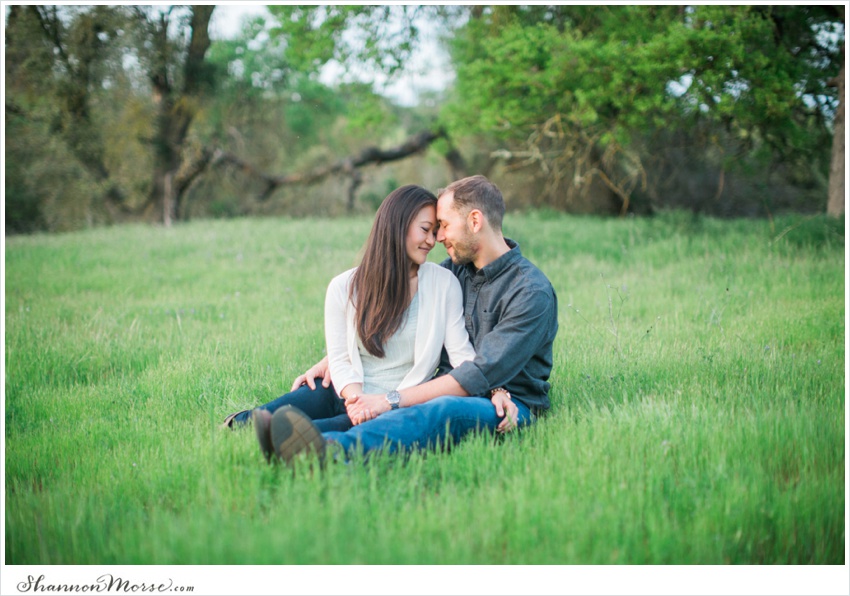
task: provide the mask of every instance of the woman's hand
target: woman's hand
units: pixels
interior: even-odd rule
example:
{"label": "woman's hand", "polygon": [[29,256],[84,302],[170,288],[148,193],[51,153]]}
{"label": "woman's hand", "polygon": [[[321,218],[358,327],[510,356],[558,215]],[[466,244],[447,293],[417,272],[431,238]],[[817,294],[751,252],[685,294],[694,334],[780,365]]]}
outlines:
{"label": "woman's hand", "polygon": [[294,391],[306,383],[312,391],[316,389],[315,378],[322,378],[322,386],[327,389],[331,383],[331,379],[327,355],[322,360],[314,365],[303,374],[299,376],[294,380],[290,392]]}
{"label": "woman's hand", "polygon": [[390,405],[386,398],[386,394],[361,394],[345,399],[345,406],[349,417],[354,425],[358,425],[375,418],[381,414],[391,409]]}

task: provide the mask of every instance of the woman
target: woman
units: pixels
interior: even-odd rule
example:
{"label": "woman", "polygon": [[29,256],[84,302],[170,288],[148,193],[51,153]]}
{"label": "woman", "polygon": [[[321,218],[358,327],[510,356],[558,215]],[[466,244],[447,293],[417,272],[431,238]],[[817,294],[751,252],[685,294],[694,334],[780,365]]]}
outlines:
{"label": "woman", "polygon": [[254,410],[245,410],[228,416],[223,425],[243,424],[253,417],[260,442],[268,458],[271,452],[265,435],[273,412],[284,406],[295,406],[309,416],[321,432],[348,430],[353,424],[346,411],[345,400],[366,393],[390,393],[430,380],[437,367],[444,346],[453,367],[475,356],[464,325],[461,288],[453,273],[426,260],[436,241],[436,197],[424,188],[408,185],[395,190],[386,197],[377,212],[360,265],[335,277],[328,286],[325,304],[325,331],[329,368],[334,384],[326,388],[320,384],[314,389],[304,385]]}

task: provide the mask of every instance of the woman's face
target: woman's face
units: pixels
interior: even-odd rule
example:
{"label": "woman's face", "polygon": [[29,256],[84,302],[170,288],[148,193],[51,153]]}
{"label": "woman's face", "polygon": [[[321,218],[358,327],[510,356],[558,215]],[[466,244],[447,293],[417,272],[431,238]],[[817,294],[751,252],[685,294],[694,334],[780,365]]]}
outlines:
{"label": "woman's face", "polygon": [[415,265],[420,265],[426,262],[428,254],[435,245],[436,235],[436,210],[434,206],[429,205],[421,209],[414,218],[407,232],[406,243],[406,250],[409,257]]}

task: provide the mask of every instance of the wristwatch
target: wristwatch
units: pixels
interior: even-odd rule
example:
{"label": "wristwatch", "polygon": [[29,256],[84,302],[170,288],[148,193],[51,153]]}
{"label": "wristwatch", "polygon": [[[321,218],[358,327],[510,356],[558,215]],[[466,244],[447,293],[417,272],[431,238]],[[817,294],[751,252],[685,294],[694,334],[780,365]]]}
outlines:
{"label": "wristwatch", "polygon": [[400,404],[400,399],[401,397],[399,391],[393,390],[387,393],[386,398],[391,407],[392,410],[398,409]]}

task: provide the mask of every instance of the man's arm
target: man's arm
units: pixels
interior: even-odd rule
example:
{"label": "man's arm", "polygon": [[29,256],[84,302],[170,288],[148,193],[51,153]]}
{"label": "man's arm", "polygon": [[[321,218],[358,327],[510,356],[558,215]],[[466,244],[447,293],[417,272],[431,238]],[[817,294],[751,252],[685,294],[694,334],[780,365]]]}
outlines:
{"label": "man's arm", "polygon": [[491,388],[509,384],[527,365],[550,335],[552,326],[557,324],[555,304],[551,293],[539,288],[525,288],[517,293],[492,329],[488,330],[475,345],[476,357],[459,365],[448,373],[471,395],[487,395]]}
{"label": "man's arm", "polygon": [[[425,383],[400,391],[400,397],[399,407],[409,407],[424,403],[441,396],[450,395],[466,397],[467,393],[459,383],[449,375],[444,375],[433,379]],[[357,425],[375,418],[391,409],[385,394],[364,394],[345,401],[346,410],[353,423]],[[491,397],[491,401],[495,407],[497,416],[504,419],[498,426],[496,430],[500,433],[505,433],[516,428],[516,423],[518,416],[518,409],[506,391],[501,390],[495,392]]]}
{"label": "man's arm", "polygon": [[[408,407],[420,404],[443,395],[474,396],[489,396],[492,388],[506,385],[520,373],[550,333],[556,310],[551,294],[540,288],[528,288],[517,293],[507,310],[479,342],[474,360],[464,362],[446,374],[419,385],[401,390],[400,407]],[[346,402],[347,411],[355,425],[391,410],[385,394],[367,394]],[[491,398],[498,414],[507,411],[509,416],[516,420],[517,408],[508,396],[499,392]],[[510,425],[506,417],[505,426]]]}
{"label": "man's arm", "polygon": [[464,397],[469,395],[466,391],[454,378],[449,375],[434,378],[426,382],[400,391],[401,398],[399,404],[400,407],[408,407],[424,403],[440,396],[451,395]]}

